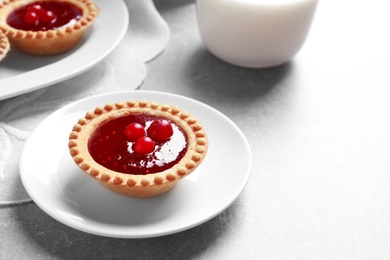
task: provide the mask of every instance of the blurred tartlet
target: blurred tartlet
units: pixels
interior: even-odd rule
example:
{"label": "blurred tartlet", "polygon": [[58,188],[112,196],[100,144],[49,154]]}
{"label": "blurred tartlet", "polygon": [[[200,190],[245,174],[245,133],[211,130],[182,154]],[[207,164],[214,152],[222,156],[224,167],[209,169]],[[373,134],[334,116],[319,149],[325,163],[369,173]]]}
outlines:
{"label": "blurred tartlet", "polygon": [[126,196],[143,198],[156,196],[165,193],[175,186],[177,182],[191,173],[201,164],[205,157],[208,149],[208,138],[202,125],[188,113],[174,106],[141,100],[137,101],[120,102],[113,104],[107,104],[103,107],[97,107],[93,112],[89,112],[74,125],[69,137],[69,151],[75,163],[85,172],[96,179],[112,191]]}
{"label": "blurred tartlet", "polygon": [[14,46],[24,52],[36,55],[51,55],[65,52],[75,47],[82,39],[87,31],[93,24],[100,11],[98,7],[90,0],[4,0],[0,5],[0,29],[8,38],[12,46]]}

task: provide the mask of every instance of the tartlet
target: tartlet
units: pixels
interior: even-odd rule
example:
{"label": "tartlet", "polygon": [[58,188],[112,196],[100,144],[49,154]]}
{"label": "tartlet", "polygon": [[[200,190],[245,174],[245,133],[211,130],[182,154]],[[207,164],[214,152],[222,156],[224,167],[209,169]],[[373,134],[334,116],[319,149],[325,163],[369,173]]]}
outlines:
{"label": "tartlet", "polygon": [[[0,29],[8,38],[12,46],[26,53],[37,55],[52,55],[62,53],[68,51],[76,46],[82,39],[88,29],[94,22],[100,11],[98,7],[90,0],[4,0],[0,5]],[[46,28],[39,27],[39,22],[29,19],[28,22],[37,26],[37,28],[32,28],[26,29],[10,25],[9,17],[18,11],[25,9],[29,6],[34,5],[55,5],[56,3],[63,5],[67,5],[80,11],[79,16],[70,23],[59,26],[54,28],[50,27]],[[57,17],[62,17],[64,12],[58,7],[58,14],[56,14],[49,9],[45,11],[45,18],[47,21],[47,11],[51,11],[51,15],[58,15],[52,19],[61,20]],[[25,15],[22,19],[26,20]],[[47,23],[52,23],[52,20]]]}
{"label": "tartlet", "polygon": [[10,44],[8,39],[0,30],[0,61],[4,59],[9,51],[10,51]]}
{"label": "tartlet", "polygon": [[[69,152],[77,166],[82,170],[97,180],[109,189],[120,194],[132,197],[144,198],[156,196],[165,193],[175,186],[177,182],[191,173],[201,164],[205,157],[208,150],[208,140],[206,132],[204,128],[199,122],[187,112],[182,110],[175,106],[142,100],[136,101],[119,102],[114,104],[107,104],[103,107],[97,107],[93,112],[89,112],[74,125],[69,137]],[[138,173],[126,172],[115,169],[110,169],[108,165],[103,166],[96,158],[91,155],[93,142],[95,136],[103,132],[102,128],[107,124],[116,120],[127,120],[134,117],[167,120],[182,133],[185,138],[185,148],[180,152],[181,154],[173,164],[149,173]],[[133,140],[128,142],[133,149],[136,142]],[[149,132],[151,125],[146,127],[146,136]],[[123,130],[118,130],[121,136]],[[102,139],[109,138],[104,135]],[[110,158],[113,156],[107,155],[105,156]],[[135,154],[137,152],[128,150]],[[115,128],[112,132],[117,132]],[[113,145],[117,145],[113,140]],[[129,120],[126,124],[131,123]]]}

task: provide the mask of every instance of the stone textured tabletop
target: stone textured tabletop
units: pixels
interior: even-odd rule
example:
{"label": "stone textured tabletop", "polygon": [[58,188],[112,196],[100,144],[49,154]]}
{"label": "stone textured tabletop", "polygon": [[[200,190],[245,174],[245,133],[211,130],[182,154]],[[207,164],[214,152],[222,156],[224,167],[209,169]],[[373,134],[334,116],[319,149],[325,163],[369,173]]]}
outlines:
{"label": "stone textured tabletop", "polygon": [[203,46],[197,28],[195,3],[188,0],[155,1],[157,8],[170,27],[171,37],[166,50],[147,65],[148,75],[140,89],[164,91],[191,97],[207,104],[222,112],[238,125],[249,141],[253,155],[251,178],[245,190],[227,210],[204,224],[176,234],[148,239],[120,239],[100,237],[75,230],[58,222],[46,214],[33,202],[0,208],[0,259],[166,259],[390,259],[390,85],[389,69],[390,51],[390,36],[388,32],[390,3],[381,0],[367,1],[320,1],[307,42],[291,62],[272,69],[245,69],[227,64],[212,56]]}

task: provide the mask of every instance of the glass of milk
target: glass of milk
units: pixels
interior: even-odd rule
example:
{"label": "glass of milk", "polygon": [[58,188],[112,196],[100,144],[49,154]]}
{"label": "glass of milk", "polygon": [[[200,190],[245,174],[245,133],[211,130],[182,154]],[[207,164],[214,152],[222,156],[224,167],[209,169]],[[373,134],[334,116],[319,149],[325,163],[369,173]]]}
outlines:
{"label": "glass of milk", "polygon": [[245,67],[259,68],[274,67],[289,61],[301,48],[304,43],[312,22],[313,17],[316,9],[318,0],[196,0],[199,30],[203,41],[209,51],[221,59],[232,64]]}

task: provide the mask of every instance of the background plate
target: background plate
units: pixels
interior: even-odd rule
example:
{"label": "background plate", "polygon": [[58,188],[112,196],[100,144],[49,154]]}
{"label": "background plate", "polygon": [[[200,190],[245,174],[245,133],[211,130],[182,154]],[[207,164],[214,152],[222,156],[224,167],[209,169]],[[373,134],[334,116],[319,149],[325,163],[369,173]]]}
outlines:
{"label": "background plate", "polygon": [[[69,226],[82,231],[103,236],[126,238],[140,238],[160,236],[182,231],[200,224],[219,214],[234,202],[246,185],[250,175],[251,161],[251,152],[247,141],[240,129],[228,118],[213,108],[197,101],[178,95],[149,91],[128,91],[95,96],[83,99],[59,109],[48,117],[36,128],[27,141],[23,150],[20,163],[21,179],[28,193],[38,206],[55,219]],[[97,181],[81,171],[75,164],[68,153],[68,137],[73,125],[88,111],[92,111],[97,106],[132,99],[143,99],[175,105],[189,112],[201,122],[207,132],[209,139],[209,151],[203,163],[190,175],[182,180],[169,192],[161,196],[149,199],[136,199],[119,195],[108,190]]]}
{"label": "background plate", "polygon": [[44,57],[25,54],[16,50],[11,47],[12,51],[7,56],[0,64],[0,100],[15,96],[36,90],[59,82],[80,74],[84,72],[100,61],[110,53],[118,44],[126,32],[129,25],[129,17],[127,7],[122,0],[109,1],[103,0],[95,0],[101,11],[95,22],[83,41],[74,49],[69,52],[58,55]]}

